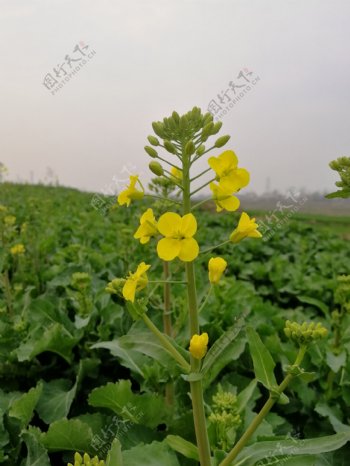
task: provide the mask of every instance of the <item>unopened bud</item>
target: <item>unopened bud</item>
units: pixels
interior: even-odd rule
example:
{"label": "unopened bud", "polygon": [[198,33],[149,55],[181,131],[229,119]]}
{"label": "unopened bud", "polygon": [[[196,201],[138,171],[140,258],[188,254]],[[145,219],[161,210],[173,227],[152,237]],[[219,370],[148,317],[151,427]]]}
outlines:
{"label": "unopened bud", "polygon": [[147,138],[150,144],[154,146],[158,146],[159,145],[159,141],[155,136],[149,135]]}
{"label": "unopened bud", "polygon": [[155,161],[151,161],[149,164],[149,168],[154,174],[158,176],[162,176],[164,173],[163,167],[159,164],[161,163]]}
{"label": "unopened bud", "polygon": [[220,148],[222,147],[229,141],[230,137],[229,135],[224,135],[226,136],[222,136],[216,140],[214,145],[216,148]]}
{"label": "unopened bud", "polygon": [[163,130],[164,126],[163,123],[159,122],[153,122],[152,125],[153,131],[154,129],[155,134],[161,138],[165,137],[164,136],[164,134]]}
{"label": "unopened bud", "polygon": [[203,154],[205,151],[205,145],[203,144],[201,144],[198,148],[196,152],[197,155],[199,156],[203,155]]}
{"label": "unopened bud", "polygon": [[220,130],[222,126],[222,122],[220,121],[215,123],[211,132],[212,136],[213,135],[217,134]]}
{"label": "unopened bud", "polygon": [[144,148],[148,155],[153,158],[156,158],[158,155],[157,151],[152,147],[148,146],[145,146]]}
{"label": "unopened bud", "polygon": [[168,140],[164,140],[164,146],[167,151],[173,154],[177,153],[176,152],[176,149],[174,145],[169,141]]}
{"label": "unopened bud", "polygon": [[191,140],[189,141],[188,141],[185,147],[185,154],[189,156],[191,156],[195,151],[195,146],[192,140]]}

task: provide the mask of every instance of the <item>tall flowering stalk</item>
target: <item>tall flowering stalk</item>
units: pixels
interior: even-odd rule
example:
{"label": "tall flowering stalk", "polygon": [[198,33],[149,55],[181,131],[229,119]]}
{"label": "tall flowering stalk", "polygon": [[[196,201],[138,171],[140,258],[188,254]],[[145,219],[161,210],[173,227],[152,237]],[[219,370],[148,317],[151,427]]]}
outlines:
{"label": "tall flowering stalk", "polygon": [[[210,257],[208,264],[208,292],[199,307],[196,288],[195,262],[199,254],[208,252],[225,243],[235,244],[246,238],[258,238],[262,236],[254,219],[244,212],[224,243],[202,249],[196,238],[198,224],[194,212],[201,205],[210,201],[215,203],[217,211],[235,212],[241,204],[237,195],[241,189],[248,185],[250,178],[248,171],[238,166],[238,158],[232,150],[223,150],[207,159],[208,168],[198,173],[194,172],[196,163],[210,151],[218,151],[229,142],[230,136],[226,135],[218,138],[207,148],[204,144],[221,130],[222,122],[214,123],[211,113],[204,114],[196,107],[181,117],[175,112],[161,122],[154,122],[152,126],[156,135],[148,136],[149,144],[144,149],[152,159],[148,167],[155,175],[172,184],[174,188],[167,197],[146,194],[137,174],[131,176],[129,185],[118,196],[118,204],[128,206],[131,202],[150,196],[164,201],[164,210],[157,220],[151,207],[142,213],[134,238],[146,247],[156,241],[154,248],[158,256],[163,262],[164,279],[160,281],[151,280],[152,266],[143,262],[123,279],[117,278],[108,284],[107,291],[121,295],[126,299],[128,309],[134,319],[142,319],[147,326],[183,370],[190,386],[194,423],[200,466],[211,466],[211,454],[204,406],[202,381],[209,341],[207,333],[202,333],[199,324],[199,312],[206,304],[212,288],[218,283],[228,264],[223,257]],[[179,352],[171,337],[171,321],[163,319],[164,333],[158,329],[147,314],[148,297],[143,297],[150,283],[164,283],[165,315],[171,312],[170,287],[172,283],[183,284],[187,289],[189,341],[189,353]],[[236,445],[222,462],[222,466],[229,465],[237,456],[297,371],[305,352],[305,334],[310,340],[315,330],[318,336],[327,330],[300,327],[288,323],[286,334],[303,342],[293,370],[279,386],[269,387],[272,394],[263,409]],[[171,261],[179,261],[183,265],[185,281],[172,281],[168,266]],[[196,203],[195,197],[204,189],[212,195]],[[218,413],[215,418],[223,421]],[[240,421],[232,415],[236,423]],[[251,339],[259,338],[252,334]]]}

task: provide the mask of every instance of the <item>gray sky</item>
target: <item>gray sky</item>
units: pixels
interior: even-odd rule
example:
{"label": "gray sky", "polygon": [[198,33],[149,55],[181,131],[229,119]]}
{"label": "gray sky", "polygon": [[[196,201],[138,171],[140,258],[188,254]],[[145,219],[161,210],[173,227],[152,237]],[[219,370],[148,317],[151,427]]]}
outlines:
{"label": "gray sky", "polygon": [[[56,173],[61,184],[97,191],[113,186],[112,178],[124,180],[128,170],[141,172],[145,178],[149,178],[147,166],[150,160],[143,149],[153,121],[168,115],[173,109],[183,113],[196,105],[206,110],[210,101],[229,88],[229,81],[240,82],[236,76],[245,67],[260,77],[260,81],[223,117],[223,133],[231,134],[230,147],[237,153],[241,166],[250,170],[252,177],[249,191],[263,192],[269,176],[272,189],[286,190],[289,186],[304,187],[309,190],[333,190],[336,175],[328,167],[328,161],[342,155],[349,155],[350,61],[350,2],[340,0],[141,0],[133,1],[109,0],[0,0],[1,108],[0,159],[9,169],[11,179],[29,180],[31,170],[36,180],[44,178],[48,166]],[[83,56],[73,46],[83,41],[95,55],[54,95],[42,84],[45,75],[64,62],[66,54],[75,59]]]}

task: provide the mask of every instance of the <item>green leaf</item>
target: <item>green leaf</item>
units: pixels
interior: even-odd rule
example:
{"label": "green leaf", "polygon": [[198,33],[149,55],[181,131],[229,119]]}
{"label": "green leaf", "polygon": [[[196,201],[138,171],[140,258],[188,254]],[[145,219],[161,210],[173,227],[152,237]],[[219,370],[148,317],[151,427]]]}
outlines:
{"label": "green leaf", "polygon": [[181,466],[174,452],[170,450],[166,443],[153,442],[153,443],[146,445],[141,444],[129,450],[123,452],[123,458],[124,466],[134,466],[138,465],[147,466]]}
{"label": "green leaf", "polygon": [[36,409],[40,417],[46,424],[50,424],[55,421],[67,417],[72,403],[76,394],[77,384],[76,384],[70,389],[71,382],[64,379],[59,379],[43,383],[43,390]]}
{"label": "green leaf", "polygon": [[189,442],[181,437],[176,435],[168,435],[165,440],[168,445],[174,450],[181,454],[187,458],[192,459],[199,461],[199,457],[198,450],[197,446],[190,442]]}
{"label": "green leaf", "polygon": [[31,388],[28,392],[24,394],[18,399],[13,402],[11,407],[9,411],[9,416],[19,419],[22,428],[26,427],[30,421],[33,415],[34,410],[36,406],[42,391],[42,385],[40,382],[37,387]]}
{"label": "green leaf", "polygon": [[248,385],[248,386],[239,393],[237,397],[237,412],[240,413],[244,410],[248,402],[253,395],[254,391],[256,388],[257,384],[257,380],[253,379]]}
{"label": "green leaf", "polygon": [[247,329],[247,333],[250,350],[253,361],[255,375],[258,381],[262,383],[266,388],[270,389],[277,386],[276,379],[274,373],[275,362],[274,362],[270,353],[263,343],[256,331],[253,328],[249,327]]}
{"label": "green leaf", "polygon": [[325,197],[329,199],[338,198],[349,198],[350,196],[350,191],[345,189],[341,190],[339,190],[335,192],[329,194],[325,196]]}
{"label": "green leaf", "polygon": [[344,367],[346,363],[346,354],[345,350],[343,350],[337,355],[334,354],[331,350],[327,350],[326,355],[326,361],[328,365],[333,371],[333,372],[337,373],[341,367]]}
{"label": "green leaf", "polygon": [[328,316],[329,314],[329,307],[322,301],[315,298],[310,297],[303,295],[296,296],[301,302],[312,305],[316,307],[321,310],[324,314],[324,315]]}
{"label": "green leaf", "polygon": [[64,450],[71,451],[76,451],[94,453],[91,449],[92,437],[93,437],[92,432],[89,426],[81,421],[76,419],[62,419],[51,424],[47,432],[47,433],[42,434],[42,444],[50,451],[60,451]]}
{"label": "green leaf", "polygon": [[333,408],[326,404],[322,402],[319,402],[315,407],[315,411],[319,414],[324,417],[327,417],[332,425],[336,433],[337,432],[349,432],[350,430],[350,426],[343,424],[340,418],[342,414],[339,409],[335,407]]}
{"label": "green leaf", "polygon": [[245,322],[243,318],[238,318],[236,323],[220,336],[215,342],[209,350],[204,360],[201,372],[205,374],[209,371],[217,360],[220,359],[222,353],[225,351],[238,335],[242,329]]}
{"label": "green leaf", "polygon": [[70,364],[72,357],[72,349],[80,339],[80,337],[73,337],[64,326],[59,323],[55,323],[44,331],[44,334],[41,328],[37,328],[35,332],[32,333],[30,340],[22,344],[15,352],[20,362],[31,360],[36,356],[46,351],[52,352],[58,354]]}
{"label": "green leaf", "polygon": [[41,433],[39,429],[31,427],[29,430],[22,433],[22,437],[26,445],[27,449],[27,456],[23,466],[51,466],[51,465],[47,451],[40,441]]}
{"label": "green leaf", "polygon": [[240,452],[235,461],[238,466],[255,466],[258,461],[265,458],[284,456],[311,455],[319,455],[326,452],[337,450],[350,441],[350,432],[341,432],[333,435],[303,440],[290,439],[259,442],[245,448]]}
{"label": "green leaf", "polygon": [[121,445],[118,439],[116,438],[115,438],[108,453],[106,461],[106,466],[124,466],[123,461],[121,449]]}
{"label": "green leaf", "polygon": [[154,428],[166,420],[167,411],[163,397],[153,394],[134,394],[131,389],[131,380],[122,380],[116,383],[108,383],[107,385],[96,388],[90,393],[88,401],[91,406],[110,409],[124,418],[136,424],[141,423],[149,427]]}

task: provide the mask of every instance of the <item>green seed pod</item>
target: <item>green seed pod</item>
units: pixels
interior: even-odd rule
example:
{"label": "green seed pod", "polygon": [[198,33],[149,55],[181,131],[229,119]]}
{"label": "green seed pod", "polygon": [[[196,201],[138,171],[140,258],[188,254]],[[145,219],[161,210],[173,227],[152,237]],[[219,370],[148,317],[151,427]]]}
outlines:
{"label": "green seed pod", "polygon": [[229,135],[224,135],[226,136],[222,136],[215,141],[215,147],[220,148],[222,147],[229,141],[230,137]]}
{"label": "green seed pod", "polygon": [[164,136],[164,127],[163,123],[159,122],[153,122],[152,125],[153,131],[154,129],[155,134],[161,138],[165,137]]}
{"label": "green seed pod", "polygon": [[149,135],[147,138],[150,144],[154,146],[158,146],[159,145],[159,141],[155,136]]}
{"label": "green seed pod", "polygon": [[192,140],[188,141],[185,147],[185,154],[189,156],[190,156],[194,153],[196,149],[194,144]]}
{"label": "green seed pod", "polygon": [[205,145],[203,144],[201,144],[198,148],[196,152],[197,155],[199,156],[203,155],[203,154],[205,151]]}
{"label": "green seed pod", "polygon": [[162,176],[164,173],[164,171],[162,167],[159,162],[153,161],[152,160],[149,164],[149,168],[152,172],[153,173],[157,176]]}
{"label": "green seed pod", "polygon": [[144,148],[148,155],[153,158],[157,158],[158,154],[156,150],[152,147],[148,146],[145,146]]}
{"label": "green seed pod", "polygon": [[164,146],[167,151],[173,154],[177,153],[176,152],[176,149],[174,145],[169,141],[168,140],[164,140]]}
{"label": "green seed pod", "polygon": [[211,135],[213,135],[217,134],[220,130],[222,126],[222,122],[220,121],[215,123],[211,132]]}

